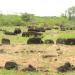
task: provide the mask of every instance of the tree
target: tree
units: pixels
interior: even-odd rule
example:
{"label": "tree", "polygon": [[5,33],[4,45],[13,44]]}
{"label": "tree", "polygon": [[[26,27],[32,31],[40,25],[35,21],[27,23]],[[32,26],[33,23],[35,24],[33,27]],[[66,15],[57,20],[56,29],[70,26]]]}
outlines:
{"label": "tree", "polygon": [[26,22],[32,22],[34,18],[34,15],[33,14],[23,13],[21,16],[22,20]]}
{"label": "tree", "polygon": [[73,7],[67,8],[69,9],[65,11],[68,11],[66,12],[67,16],[69,19],[70,20],[71,20],[75,18],[75,6],[71,6]]}

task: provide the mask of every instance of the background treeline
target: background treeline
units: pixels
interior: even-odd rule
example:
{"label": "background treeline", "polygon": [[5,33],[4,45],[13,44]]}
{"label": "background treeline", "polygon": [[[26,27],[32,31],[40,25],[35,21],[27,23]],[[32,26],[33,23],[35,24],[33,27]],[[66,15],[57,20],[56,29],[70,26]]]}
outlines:
{"label": "background treeline", "polygon": [[0,16],[0,26],[22,26],[35,25],[41,26],[46,25],[57,25],[57,26],[61,24],[66,25],[70,25],[68,26],[72,25],[70,26],[75,25],[75,7],[74,6],[69,8],[65,11],[65,12],[60,15],[62,16],[57,17],[59,16],[42,16],[44,17],[38,16],[33,15],[35,14],[23,13],[19,15],[14,15],[16,14],[11,15],[7,14],[9,15],[5,15],[1,13]]}

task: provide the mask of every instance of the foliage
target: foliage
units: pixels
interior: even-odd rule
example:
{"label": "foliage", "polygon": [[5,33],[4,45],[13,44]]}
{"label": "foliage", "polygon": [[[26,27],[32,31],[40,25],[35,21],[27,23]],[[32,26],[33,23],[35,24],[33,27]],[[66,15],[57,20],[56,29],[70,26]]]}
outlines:
{"label": "foliage", "polygon": [[[12,14],[14,15],[7,14],[9,15],[0,14],[0,26],[27,26],[31,25],[42,26],[46,25],[53,26],[59,26],[60,24],[69,25],[70,26],[71,25],[75,25],[75,20],[74,22],[75,16],[75,6],[68,8],[65,13],[66,14],[61,14],[61,16],[57,17],[59,16],[42,16],[44,17],[40,16],[36,16],[33,14],[26,13],[22,13],[19,15]],[[70,21],[70,19],[71,19],[71,20]]]}
{"label": "foliage", "polygon": [[74,20],[75,18],[75,6],[73,6],[69,8],[65,11],[65,17],[66,15],[69,19],[70,20]]}

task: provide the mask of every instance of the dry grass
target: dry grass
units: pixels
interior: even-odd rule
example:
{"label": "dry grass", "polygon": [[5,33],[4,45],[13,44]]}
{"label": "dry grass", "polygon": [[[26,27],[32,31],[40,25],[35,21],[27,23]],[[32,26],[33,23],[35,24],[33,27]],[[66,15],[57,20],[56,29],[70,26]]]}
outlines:
{"label": "dry grass", "polygon": [[[20,69],[22,69],[22,68],[27,66],[28,64],[32,64],[34,66],[38,69],[40,68],[38,67],[43,67],[43,69],[48,69],[51,74],[52,75],[54,75],[56,72],[56,68],[61,65],[68,61],[74,65],[75,65],[75,46],[58,45],[45,45],[47,44],[39,45],[28,45],[18,44],[16,45],[2,45],[1,44],[0,49],[2,49],[6,52],[4,53],[0,53],[0,66],[4,66],[4,65],[6,61],[11,61],[9,60],[14,61],[15,61],[20,65]],[[47,55],[51,55],[51,57],[44,58],[41,56],[45,55],[43,56]],[[60,49],[60,50],[57,49],[61,48]],[[53,54],[53,58],[52,56]]]}

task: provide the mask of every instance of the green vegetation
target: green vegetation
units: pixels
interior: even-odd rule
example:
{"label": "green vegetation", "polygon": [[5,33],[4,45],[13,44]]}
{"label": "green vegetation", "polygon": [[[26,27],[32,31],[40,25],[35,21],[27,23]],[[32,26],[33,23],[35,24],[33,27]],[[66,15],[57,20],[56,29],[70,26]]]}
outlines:
{"label": "green vegetation", "polygon": [[[75,30],[70,30],[62,31],[51,29],[53,30],[49,30],[43,33],[43,37],[42,35],[41,37],[43,41],[47,39],[51,39],[55,41],[57,40],[55,39],[62,38],[75,38]],[[16,44],[21,43],[22,44],[26,44],[27,41],[29,37],[22,37],[22,34],[20,34],[16,35],[18,36],[14,35],[9,36],[11,35],[6,35],[2,32],[4,31],[0,31],[0,42],[1,44],[1,39],[4,38],[10,39],[11,43],[12,44]],[[24,26],[18,26],[20,27],[16,26],[11,26],[13,27],[9,26],[8,27],[4,26],[1,26],[0,29],[3,29],[4,30],[13,32],[15,28],[20,28],[22,31],[23,32],[27,31],[27,28]]]}
{"label": "green vegetation", "polygon": [[[48,26],[53,28],[54,27],[58,27],[58,29],[46,30],[46,32],[42,32],[43,34],[41,37],[44,42],[46,39],[51,39],[55,42],[58,38],[75,38],[75,29],[71,30],[72,29],[68,30],[68,29],[64,31],[62,31],[59,29],[60,25],[62,25],[66,27],[67,27],[71,28],[70,27],[74,28],[75,26],[75,20],[74,22],[75,18],[75,7],[72,7],[70,8],[64,13],[60,16],[59,17],[55,16],[42,16],[44,17],[38,16],[33,15],[35,14],[23,13],[19,15],[8,15],[0,14],[0,30],[4,30],[9,32],[13,32],[15,29],[16,28],[20,28],[22,32],[21,34],[13,35],[9,36],[11,35],[5,35],[3,31],[0,31],[0,44],[2,39],[2,38],[6,38],[10,40],[11,44],[16,44],[20,43],[22,44],[26,44],[27,40],[31,37],[22,37],[22,33],[27,31],[27,26],[32,26],[43,27],[47,26],[48,28]],[[0,75],[47,75],[43,73],[45,72],[41,73],[43,72],[26,72],[11,70],[0,69]],[[54,75],[75,75],[75,72],[67,72],[65,73],[57,73]],[[49,75],[51,74],[46,74]],[[45,66],[47,66],[46,64]],[[75,53],[74,54],[75,56]]]}
{"label": "green vegetation", "polygon": [[70,72],[60,73],[55,74],[57,75],[75,75],[75,71],[68,71]]}
{"label": "green vegetation", "polygon": [[39,72],[23,72],[19,71],[11,70],[0,69],[0,75],[45,75],[43,73]]}
{"label": "green vegetation", "polygon": [[68,25],[72,25],[70,26],[75,25],[75,20],[74,22],[75,18],[75,7],[73,7],[75,6],[71,7],[68,9],[67,9],[65,13],[61,14],[62,15],[58,17],[56,16],[42,16],[44,17],[38,16],[33,15],[35,14],[23,13],[19,15],[14,15],[16,14],[12,15],[8,15],[0,14],[0,26],[23,26],[34,25],[38,26],[49,25],[54,26],[52,25],[57,25],[57,26],[61,24]]}
{"label": "green vegetation", "polygon": [[[45,75],[46,74],[50,75],[50,73],[46,73],[38,72],[23,72],[19,71],[11,70],[0,69],[0,75]],[[75,71],[71,71],[73,72],[70,71],[69,72],[61,73],[55,73],[55,75],[75,75]],[[51,73],[51,75],[52,75],[52,74]]]}
{"label": "green vegetation", "polygon": [[42,26],[46,24],[47,25],[58,25],[62,23],[68,24],[69,22],[70,21],[66,18],[61,16],[59,17],[43,17],[31,15],[32,14],[26,15],[27,14],[19,15],[2,15],[4,14],[0,15],[0,26],[21,26],[34,25],[38,26],[36,25],[41,26]]}

